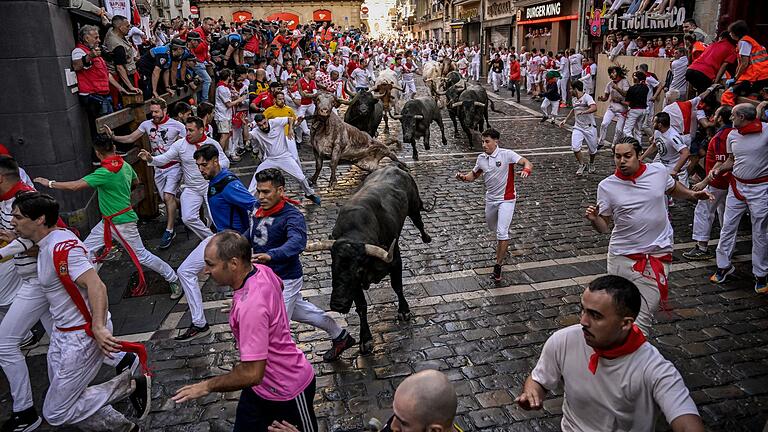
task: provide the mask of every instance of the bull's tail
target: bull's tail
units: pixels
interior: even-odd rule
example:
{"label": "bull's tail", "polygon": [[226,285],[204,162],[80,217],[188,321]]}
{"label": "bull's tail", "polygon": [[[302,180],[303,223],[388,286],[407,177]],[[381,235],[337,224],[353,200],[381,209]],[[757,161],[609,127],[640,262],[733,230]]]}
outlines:
{"label": "bull's tail", "polygon": [[497,111],[495,107],[495,103],[489,98],[488,100],[491,111],[496,113],[505,114],[505,113],[501,111]]}
{"label": "bull's tail", "polygon": [[421,211],[427,212],[431,212],[435,209],[436,205],[437,196],[436,195],[433,197],[433,201],[431,206],[427,207],[424,203],[422,200],[422,203]]}

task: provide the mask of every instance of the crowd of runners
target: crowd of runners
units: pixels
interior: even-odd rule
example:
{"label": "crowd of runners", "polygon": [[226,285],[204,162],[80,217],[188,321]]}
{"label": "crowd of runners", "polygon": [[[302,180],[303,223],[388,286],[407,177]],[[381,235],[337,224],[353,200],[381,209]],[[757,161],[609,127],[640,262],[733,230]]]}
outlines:
{"label": "crowd of runners", "polygon": [[[106,287],[98,275],[99,266],[116,241],[125,248],[140,276],[132,294],[147,292],[142,267],[154,270],[169,283],[172,300],[186,296],[193,323],[174,339],[180,344],[209,335],[199,281],[209,276],[234,291],[229,321],[241,358],[229,373],[181,387],[172,399],[179,404],[216,392],[242,391],[234,422],[234,431],[316,431],[318,426],[313,407],[316,388],[314,369],[292,339],[290,320],[309,324],[326,331],[333,343],[322,359],[335,362],[356,341],[324,311],[302,297],[303,273],[300,256],[307,243],[307,225],[296,201],[285,198],[285,174],[298,181],[312,206],[322,203],[303,173],[298,149],[310,143],[315,98],[325,91],[342,100],[371,87],[381,70],[394,70],[407,101],[417,94],[416,77],[428,62],[447,64],[471,84],[481,83],[481,70],[488,70],[486,85],[501,98],[520,100],[521,93],[541,102],[542,120],[564,128],[573,120],[571,145],[577,162],[575,175],[596,174],[595,157],[605,144],[611,149],[616,170],[599,183],[596,201],[584,214],[596,231],[610,234],[606,275],[595,279],[583,293],[580,323],[560,330],[546,341],[539,361],[515,401],[525,409],[541,409],[546,392],[564,384],[563,429],[653,431],[656,411],[661,410],[674,431],[703,431],[702,421],[679,372],[645,338],[653,332],[654,312],[667,306],[673,231],[667,212],[677,198],[698,201],[692,218],[695,247],[684,255],[689,259],[712,259],[708,246],[717,217],[721,226],[712,281],[723,284],[734,271],[732,260],[739,221],[748,210],[752,229],[752,269],[757,293],[768,293],[768,123],[763,122],[765,103],[738,103],[736,98],[768,84],[768,55],[739,21],[700,53],[683,72],[684,89],[675,66],[667,79],[655,76],[643,65],[629,72],[619,63],[597,66],[593,54],[498,48],[483,55],[478,46],[407,40],[373,40],[361,31],[325,24],[288,28],[285,22],[252,21],[235,25],[205,17],[201,22],[156,23],[151,34],[137,33],[124,16],[104,17],[105,28],[82,26],[72,58],[82,102],[90,116],[96,169],[81,179],[30,178],[5,148],[0,156],[0,301],[0,362],[13,396],[13,412],[1,431],[32,431],[45,419],[51,426],[74,425],[84,430],[137,431],[150,410],[152,381],[143,345],[119,340],[112,335]],[[482,150],[472,171],[456,174],[457,180],[486,182],[485,218],[497,242],[493,278],[500,282],[516,202],[515,175],[535,178],[533,163],[507,147],[498,130],[482,132]],[[122,153],[145,135],[151,146],[137,155],[155,169],[154,183],[165,205],[166,225],[159,248],[170,248],[176,234],[177,211],[185,227],[201,241],[176,270],[144,246],[130,199],[138,177]],[[437,371],[425,371],[405,379],[395,392],[392,417],[383,430],[461,430],[454,423],[458,399],[449,380]],[[61,220],[59,203],[45,192],[95,189],[102,218],[83,241]],[[40,320],[50,337],[47,361],[50,386],[39,415],[33,403],[29,372],[21,350],[33,346],[39,337],[29,331]],[[134,130],[96,129],[94,120],[122,106],[122,96],[139,92],[147,98],[151,117]],[[260,162],[247,186],[229,168],[251,153]],[[169,107],[160,95],[192,87],[195,97]],[[99,385],[90,385],[103,363],[115,367],[115,377]],[[131,420],[110,405],[128,397],[136,413]],[[598,67],[606,68],[611,77],[605,89],[595,89]],[[609,105],[598,126],[596,97]],[[721,64],[735,66],[727,82]],[[663,109],[656,113],[653,102],[664,97]],[[623,55],[632,55],[629,42],[623,43]]]}

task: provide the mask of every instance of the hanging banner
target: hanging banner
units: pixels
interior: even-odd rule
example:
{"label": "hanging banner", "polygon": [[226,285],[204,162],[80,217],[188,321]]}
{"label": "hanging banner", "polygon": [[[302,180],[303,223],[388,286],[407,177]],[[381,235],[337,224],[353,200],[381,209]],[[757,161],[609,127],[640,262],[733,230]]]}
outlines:
{"label": "hanging banner", "polygon": [[288,28],[292,30],[296,28],[299,23],[299,19],[298,15],[291,13],[285,12],[280,13],[275,13],[269,16],[265,19],[268,21],[285,21]]}
{"label": "hanging banner", "polygon": [[131,5],[130,0],[104,0],[104,6],[107,12],[108,17],[112,17],[116,15],[120,15],[127,18],[131,18]]}
{"label": "hanging banner", "polygon": [[318,22],[328,22],[332,21],[332,15],[331,11],[327,10],[315,10],[313,13],[313,21]]}
{"label": "hanging banner", "polygon": [[252,13],[247,11],[238,11],[233,13],[233,21],[236,22],[240,23],[248,21],[252,21],[253,17]]}

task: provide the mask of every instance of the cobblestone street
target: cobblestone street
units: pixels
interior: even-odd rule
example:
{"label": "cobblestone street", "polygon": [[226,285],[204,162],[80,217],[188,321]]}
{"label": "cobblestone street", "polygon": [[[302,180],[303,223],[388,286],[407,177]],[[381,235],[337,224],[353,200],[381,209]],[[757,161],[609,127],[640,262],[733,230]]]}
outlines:
{"label": "cobblestone street", "polygon": [[[550,395],[542,411],[523,411],[513,403],[550,333],[579,321],[580,294],[592,278],[605,273],[608,236],[595,233],[583,216],[586,206],[595,202],[597,183],[614,171],[610,150],[602,149],[596,160],[596,173],[577,177],[569,130],[541,123],[531,110],[537,105],[523,96],[522,106],[512,102],[506,89],[491,97],[500,113],[491,113],[490,124],[501,132],[501,146],[516,150],[534,164],[533,176],[516,180],[517,198],[509,255],[501,284],[491,280],[495,239],[488,231],[483,217],[484,190],[482,182],[462,183],[455,180],[454,173],[472,169],[479,148],[468,148],[462,131],[455,135],[448,114],[443,110],[448,145],[441,145],[438,128],[432,126],[432,148],[426,152],[419,141],[420,161],[413,161],[409,144],[399,153],[415,178],[425,203],[437,202],[433,211],[423,215],[426,228],[433,240],[424,244],[409,220],[399,241],[403,256],[405,292],[414,316],[410,322],[397,321],[396,298],[387,278],[367,292],[375,350],[371,356],[359,356],[357,347],[350,348],[336,363],[323,363],[321,354],[332,346],[327,334],[310,326],[294,324],[294,336],[315,368],[318,388],[314,406],[323,431],[360,431],[370,418],[389,419],[395,387],[409,374],[428,368],[442,370],[453,381],[460,398],[458,424],[468,431],[559,431],[562,394]],[[693,204],[679,201],[669,210],[676,241],[670,281],[670,313],[659,312],[650,341],[679,368],[709,431],[762,431],[768,417],[768,321],[768,298],[754,293],[750,265],[751,237],[744,219],[735,255],[736,279],[719,287],[707,280],[716,267],[714,261],[690,262],[680,256],[693,245],[691,238]],[[146,341],[154,374],[153,409],[144,426],[148,431],[185,432],[231,431],[239,392],[212,395],[177,407],[169,398],[183,385],[230,370],[239,357],[225,315],[221,311],[230,291],[209,281],[202,288],[206,314],[214,330],[210,336],[188,343],[175,342],[172,337],[191,323],[184,298],[177,304],[169,300],[161,278],[148,273],[152,296],[121,300],[129,278],[126,254],[118,261],[108,263],[101,273],[109,287],[116,332],[127,339]],[[316,189],[324,201],[319,208],[305,200],[301,210],[307,219],[309,241],[328,238],[341,205],[362,183],[364,171],[341,165],[336,189],[328,189],[330,171],[326,163]],[[303,254],[305,278],[304,297],[327,311],[331,288],[330,253],[318,252]],[[37,408],[41,406],[47,384],[44,343],[28,353]],[[173,248],[157,253],[176,268],[195,244],[194,235],[188,237],[182,229]],[[156,252],[162,226],[156,221],[141,225],[148,247]],[[11,411],[9,390],[5,378],[0,374],[0,422]],[[354,311],[347,315],[332,315],[357,338],[359,321]],[[248,184],[256,163],[246,158],[233,168]],[[302,148],[303,169],[310,176],[314,169],[310,149]],[[289,196],[301,197],[299,185],[289,178]],[[398,121],[389,121],[392,135],[402,139]],[[658,420],[658,430],[669,430],[662,416]],[[78,430],[45,426],[39,430]],[[116,407],[131,412],[126,401]]]}

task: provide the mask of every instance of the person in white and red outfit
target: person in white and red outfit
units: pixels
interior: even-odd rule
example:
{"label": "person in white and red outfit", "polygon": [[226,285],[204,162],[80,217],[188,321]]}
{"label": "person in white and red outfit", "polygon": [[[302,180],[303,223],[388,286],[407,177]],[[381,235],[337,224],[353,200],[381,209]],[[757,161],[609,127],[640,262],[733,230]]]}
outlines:
{"label": "person in white and red outfit", "polygon": [[704,432],[704,427],[696,406],[678,370],[650,343],[635,322],[641,310],[642,296],[636,285],[623,277],[610,275],[599,277],[592,281],[582,295],[581,302],[582,309],[580,322],[555,332],[545,343],[536,365],[515,401],[525,410],[541,410],[547,390],[564,389],[561,426],[563,431],[619,431],[654,432],[657,416],[660,410],[674,432]]}
{"label": "person in white and red outfit", "polygon": [[[314,114],[315,110],[314,97],[318,90],[315,80],[315,71],[313,67],[309,66],[303,69],[304,76],[299,79],[298,84],[298,89],[301,96],[300,104],[296,112],[296,116],[303,119]],[[310,130],[306,120],[302,120],[299,125],[302,131],[303,140],[308,140],[310,136]]]}
{"label": "person in white and red outfit", "polygon": [[735,105],[732,111],[733,126],[735,130],[731,131],[727,140],[727,148],[728,158],[721,164],[716,165],[713,169],[715,175],[731,170],[730,188],[726,200],[724,218],[716,254],[718,270],[709,280],[716,283],[725,282],[727,276],[735,272],[731,260],[735,245],[736,235],[741,217],[748,209],[751,217],[752,235],[752,270],[755,277],[755,291],[762,294],[768,293],[766,278],[768,274],[768,123],[761,122],[757,117],[756,107],[749,103]]}
{"label": "person in white and red outfit", "polygon": [[[673,247],[673,230],[667,214],[667,195],[677,198],[696,200],[715,199],[708,191],[691,191],[670,176],[665,166],[660,163],[643,164],[639,158],[643,150],[639,142],[631,137],[623,137],[613,148],[616,172],[600,182],[597,191],[597,204],[588,207],[585,216],[597,232],[611,234],[607,257],[607,273],[627,278],[638,286],[643,300],[636,322],[644,333],[649,334],[653,316],[660,304],[664,307],[668,296],[668,278]],[[611,232],[610,223],[614,225]]]}

